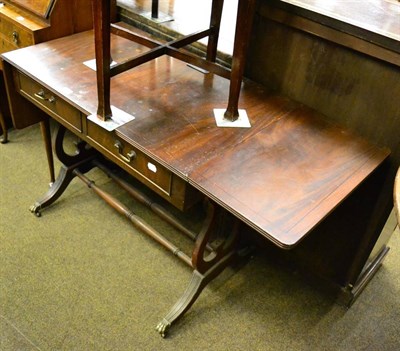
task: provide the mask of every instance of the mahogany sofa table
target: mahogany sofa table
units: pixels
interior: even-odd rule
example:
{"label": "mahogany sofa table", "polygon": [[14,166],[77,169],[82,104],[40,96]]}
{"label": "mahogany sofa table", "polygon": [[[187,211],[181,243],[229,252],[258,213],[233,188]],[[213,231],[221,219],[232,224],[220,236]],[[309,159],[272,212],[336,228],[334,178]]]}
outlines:
{"label": "mahogany sofa table", "polygon": [[[63,130],[56,141],[57,155],[65,165],[56,182],[45,197],[37,202],[32,211],[37,212],[57,199],[74,176],[83,178],[90,188],[95,185],[85,180],[84,173],[92,167],[98,152],[121,167],[178,208],[183,210],[191,205],[200,195],[208,199],[214,209],[221,209],[247,225],[280,248],[291,249],[297,245],[377,169],[389,155],[389,150],[378,148],[342,128],[326,122],[322,116],[305,106],[284,97],[274,95],[255,83],[245,79],[240,96],[240,107],[246,110],[251,124],[251,128],[229,128],[217,127],[213,114],[213,108],[225,108],[228,97],[229,80],[213,74],[201,72],[176,59],[164,56],[118,75],[111,80],[111,105],[135,117],[135,119],[109,132],[86,117],[97,113],[96,72],[83,63],[94,58],[93,32],[89,31],[11,52],[3,55],[5,76],[11,104],[15,116],[20,115],[17,110],[32,109],[32,103],[55,119],[94,149],[82,148],[76,158],[64,154],[60,148]],[[184,294],[184,307],[175,308],[160,324],[158,330],[163,335],[169,325],[189,308],[208,281],[218,274],[229,260],[232,250],[226,246],[215,263],[208,267],[202,258],[207,240],[203,238],[196,246],[191,259],[194,274],[189,288],[195,291]],[[112,35],[112,57],[117,63],[148,49],[134,42]]]}

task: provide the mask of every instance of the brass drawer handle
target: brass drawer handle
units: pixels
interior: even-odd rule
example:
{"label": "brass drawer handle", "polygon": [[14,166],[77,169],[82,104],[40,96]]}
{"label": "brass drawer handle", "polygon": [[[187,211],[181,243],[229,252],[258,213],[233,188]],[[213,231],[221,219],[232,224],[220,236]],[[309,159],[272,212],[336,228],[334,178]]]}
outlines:
{"label": "brass drawer handle", "polygon": [[55,103],[56,99],[54,96],[46,97],[46,95],[43,89],[40,90],[40,91],[34,94],[35,97],[45,101],[47,101],[51,103]]}
{"label": "brass drawer handle", "polygon": [[54,96],[51,96],[46,100],[51,103],[55,103],[56,99]]}
{"label": "brass drawer handle", "polygon": [[16,44],[18,44],[19,40],[19,36],[18,32],[14,31],[13,30],[12,37],[12,41]]}
{"label": "brass drawer handle", "polygon": [[123,155],[123,147],[122,143],[119,140],[115,141],[114,146],[117,148],[120,158],[124,161],[128,163],[129,163],[134,159],[136,158],[136,152],[133,150],[132,150],[126,154],[128,155]]}

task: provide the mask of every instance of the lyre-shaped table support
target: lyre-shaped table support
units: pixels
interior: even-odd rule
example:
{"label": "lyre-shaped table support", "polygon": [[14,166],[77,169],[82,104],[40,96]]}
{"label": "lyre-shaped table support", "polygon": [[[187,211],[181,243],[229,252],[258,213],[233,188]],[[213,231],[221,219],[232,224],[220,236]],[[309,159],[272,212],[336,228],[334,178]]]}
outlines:
{"label": "lyre-shaped table support", "polygon": [[[97,117],[104,121],[112,117],[110,102],[110,83],[111,77],[163,55],[168,55],[227,78],[231,79],[228,105],[224,117],[231,121],[235,121],[239,116],[238,108],[241,86],[245,64],[245,60],[254,16],[256,0],[239,0],[232,66],[230,71],[215,63],[223,5],[224,0],[213,0],[212,5],[210,24],[208,29],[191,34],[165,44],[143,37],[115,24],[110,24],[110,0],[93,0],[93,12],[95,39],[96,65],[97,74],[98,104]],[[110,32],[149,47],[149,51],[127,61],[111,67],[110,39]],[[209,37],[206,59],[202,59],[197,56],[178,50],[204,37]]]}
{"label": "lyre-shaped table support", "polygon": [[74,170],[79,168],[81,172],[86,173],[95,166],[91,162],[98,153],[93,149],[86,149],[86,142],[81,142],[76,145],[76,153],[72,155],[67,154],[64,150],[64,143],[65,135],[67,130],[64,126],[60,125],[58,129],[54,143],[54,147],[57,158],[61,161],[62,165],[59,174],[55,181],[45,194],[30,207],[30,211],[40,218],[41,214],[41,210],[55,202],[63,193],[75,176]]}
{"label": "lyre-shaped table support", "polygon": [[[76,177],[81,180],[92,190],[112,207],[127,218],[137,229],[151,237],[187,265],[193,269],[192,277],[187,288],[181,297],[157,326],[157,331],[164,337],[171,325],[181,317],[191,307],[207,284],[215,278],[231,263],[234,258],[238,257],[237,244],[239,220],[231,215],[208,199],[204,200],[206,208],[206,215],[199,233],[193,231],[185,226],[179,219],[175,217],[167,210],[123,179],[104,165],[102,156],[94,149],[88,148],[86,143],[82,141],[76,145],[77,149],[74,155],[67,154],[64,150],[64,143],[66,130],[65,126],[60,126],[55,139],[55,152],[62,164],[60,172],[54,184],[30,209],[32,213],[39,217],[42,210],[56,201],[64,192],[72,180]],[[117,198],[103,190],[84,174],[94,167],[98,167],[140,203],[146,206],[171,226],[194,241],[194,246],[191,256],[185,253],[156,229],[146,222],[133,211],[120,202]]]}
{"label": "lyre-shaped table support", "polygon": [[[165,337],[171,325],[184,315],[198,298],[204,288],[226,268],[238,255],[236,244],[238,236],[239,226],[239,220],[231,217],[232,222],[230,227],[226,225],[227,213],[221,208],[216,206],[209,201],[207,204],[207,216],[203,224],[203,227],[196,239],[195,246],[192,253],[192,267],[194,268],[191,279],[185,291],[168,313],[159,323],[156,328],[162,337]],[[211,252],[206,251],[211,239],[212,235],[220,235],[221,230],[225,230],[228,229],[218,246]]]}

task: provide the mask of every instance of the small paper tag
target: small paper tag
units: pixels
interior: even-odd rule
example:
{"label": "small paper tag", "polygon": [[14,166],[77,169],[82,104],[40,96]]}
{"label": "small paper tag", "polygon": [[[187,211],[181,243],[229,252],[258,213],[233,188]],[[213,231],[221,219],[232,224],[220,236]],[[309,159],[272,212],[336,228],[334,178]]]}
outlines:
{"label": "small paper tag", "polygon": [[243,109],[239,109],[239,116],[237,120],[232,122],[226,119],[225,120],[224,114],[226,110],[224,109],[214,109],[214,116],[218,127],[229,127],[246,128],[250,128],[251,126],[246,110]]}
{"label": "small paper tag", "polygon": [[[95,71],[96,71],[96,59],[91,59],[93,60],[89,60],[82,63],[91,69]],[[117,62],[116,61],[112,61],[110,65],[110,67],[113,67],[117,65]]]}
{"label": "small paper tag", "polygon": [[104,121],[98,118],[97,114],[95,114],[88,116],[88,120],[89,120],[95,123],[105,129],[109,131],[112,131],[122,125],[135,119],[135,117],[121,110],[114,106],[111,106],[112,116],[110,120]]}

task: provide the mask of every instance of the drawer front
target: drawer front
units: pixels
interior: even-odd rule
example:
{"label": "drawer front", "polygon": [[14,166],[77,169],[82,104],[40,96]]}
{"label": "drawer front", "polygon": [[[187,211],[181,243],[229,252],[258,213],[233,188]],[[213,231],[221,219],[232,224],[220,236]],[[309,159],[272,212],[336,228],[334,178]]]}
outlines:
{"label": "drawer front", "polygon": [[126,142],[117,137],[114,132],[107,131],[94,123],[90,121],[87,121],[87,136],[115,159],[129,168],[131,174],[143,181],[152,188],[163,195],[171,196],[171,190],[173,174],[163,166],[154,161],[142,152]]}
{"label": "drawer front", "polygon": [[9,42],[10,41],[3,39],[5,38],[0,37],[0,54],[17,49],[18,48],[14,46],[13,43]]}
{"label": "drawer front", "polygon": [[43,110],[62,122],[64,122],[71,126],[78,131],[82,133],[81,113],[76,109],[48,90],[33,80],[22,73],[18,72],[17,77],[21,94],[33,101]]}
{"label": "drawer front", "polygon": [[12,44],[14,48],[20,48],[32,45],[34,44],[34,38],[32,32],[16,25],[12,22],[6,18],[0,16],[0,32],[3,39]]}

